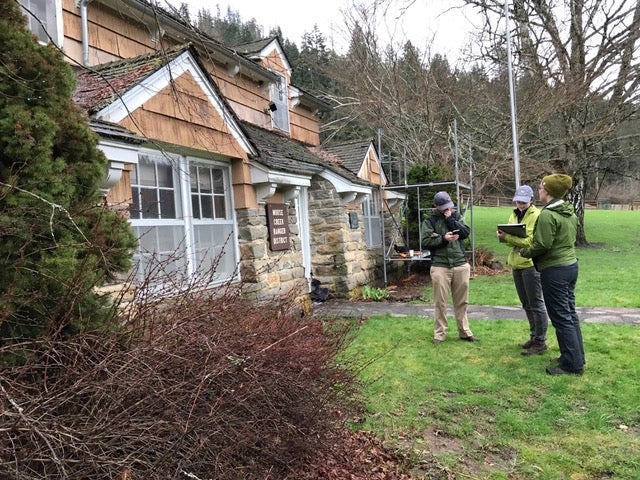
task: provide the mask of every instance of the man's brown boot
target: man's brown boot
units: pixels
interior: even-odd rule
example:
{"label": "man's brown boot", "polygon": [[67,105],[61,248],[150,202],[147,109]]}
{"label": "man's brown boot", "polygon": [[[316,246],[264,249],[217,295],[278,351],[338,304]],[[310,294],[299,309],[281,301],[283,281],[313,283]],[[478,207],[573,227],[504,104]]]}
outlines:
{"label": "man's brown boot", "polygon": [[522,351],[521,354],[526,356],[531,355],[537,355],[541,354],[547,350],[548,348],[546,344],[547,343],[534,343],[532,346]]}
{"label": "man's brown boot", "polygon": [[524,349],[526,349],[531,348],[534,344],[535,346],[535,341],[532,339],[529,340],[523,343],[521,343],[518,345]]}

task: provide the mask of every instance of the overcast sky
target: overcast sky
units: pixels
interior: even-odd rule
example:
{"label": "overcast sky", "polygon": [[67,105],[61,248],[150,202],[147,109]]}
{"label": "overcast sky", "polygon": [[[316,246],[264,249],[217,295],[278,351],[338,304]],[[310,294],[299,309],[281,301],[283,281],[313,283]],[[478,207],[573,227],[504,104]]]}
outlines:
{"label": "overcast sky", "polygon": [[[314,23],[326,37],[329,45],[338,52],[342,52],[347,44],[348,37],[345,32],[345,25],[343,12],[352,2],[345,0],[322,0],[318,1],[288,0],[164,0],[177,7],[183,2],[188,4],[192,17],[203,7],[215,14],[218,5],[223,16],[230,4],[233,11],[238,11],[243,22],[254,18],[259,25],[263,26],[265,35],[274,27],[280,26],[284,36],[299,45],[304,33],[312,31]],[[472,27],[469,10],[460,10],[461,0],[390,0],[392,6],[384,17],[384,24],[379,25],[379,38],[386,42],[390,39],[396,44],[402,44],[408,39],[424,53],[433,41],[433,51],[444,54],[454,63],[459,51],[469,39],[468,34]],[[401,16],[402,9],[408,5],[406,12]],[[366,4],[368,0],[359,0]]]}

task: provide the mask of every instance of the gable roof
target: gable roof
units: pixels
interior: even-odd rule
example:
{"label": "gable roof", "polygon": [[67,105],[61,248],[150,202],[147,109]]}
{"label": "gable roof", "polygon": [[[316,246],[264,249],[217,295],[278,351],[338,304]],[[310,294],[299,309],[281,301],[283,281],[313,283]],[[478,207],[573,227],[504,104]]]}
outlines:
{"label": "gable roof", "polygon": [[253,159],[272,169],[282,170],[293,173],[316,174],[324,170],[329,170],[351,182],[358,185],[371,186],[370,182],[357,177],[353,172],[346,168],[339,158],[327,152],[323,152],[319,147],[313,147],[292,139],[277,132],[264,129],[243,121],[242,124],[243,128],[248,134],[258,151],[258,156]]}
{"label": "gable roof", "polygon": [[[277,50],[283,61],[284,66],[290,77],[292,72],[292,67],[282,47],[278,37],[271,37],[235,46],[234,48],[241,54],[252,60],[260,60],[268,56],[273,50]],[[302,105],[312,111],[328,111],[332,109],[331,105],[312,94],[297,86],[290,84],[291,98],[293,106]]]}
{"label": "gable roof", "polygon": [[113,123],[118,123],[185,72],[189,72],[202,90],[213,107],[218,113],[237,142],[250,156],[256,153],[240,126],[238,119],[200,62],[193,45],[189,44],[176,47],[170,50],[151,53],[132,58],[120,60],[96,66],[89,70],[82,70],[77,73],[77,85],[73,98],[77,105],[94,118]]}
{"label": "gable roof", "polygon": [[345,167],[357,175],[360,171],[370,149],[373,145],[372,139],[357,139],[338,143],[334,143],[324,146],[325,149],[339,157],[342,161]]}
{"label": "gable roof", "polygon": [[281,58],[284,66],[289,76],[291,76],[292,70],[291,64],[283,49],[279,37],[275,36],[256,41],[238,45],[237,44],[233,49],[250,59],[259,61],[266,57],[274,51],[276,51]]}
{"label": "gable roof", "polygon": [[[380,181],[383,186],[389,183],[373,140],[369,139],[359,139],[329,144],[323,148],[339,157],[343,162],[346,168],[350,169],[354,173],[361,178],[365,178],[370,180],[377,184]],[[377,176],[379,171],[379,180],[375,181],[371,178]]]}
{"label": "gable roof", "polygon": [[184,45],[167,51],[150,53],[137,57],[119,60],[95,66],[90,69],[77,71],[77,85],[73,95],[73,99],[77,105],[91,115],[96,113],[124,96],[140,82],[167,64],[174,60],[186,50]]}

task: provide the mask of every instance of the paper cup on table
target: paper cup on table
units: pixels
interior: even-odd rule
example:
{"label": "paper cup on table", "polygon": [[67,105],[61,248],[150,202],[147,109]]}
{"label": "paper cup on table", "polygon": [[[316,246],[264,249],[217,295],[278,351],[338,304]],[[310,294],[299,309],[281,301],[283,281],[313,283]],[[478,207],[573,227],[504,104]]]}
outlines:
{"label": "paper cup on table", "polygon": [[412,257],[414,256],[414,251],[415,250],[411,249],[409,251],[409,256]]}

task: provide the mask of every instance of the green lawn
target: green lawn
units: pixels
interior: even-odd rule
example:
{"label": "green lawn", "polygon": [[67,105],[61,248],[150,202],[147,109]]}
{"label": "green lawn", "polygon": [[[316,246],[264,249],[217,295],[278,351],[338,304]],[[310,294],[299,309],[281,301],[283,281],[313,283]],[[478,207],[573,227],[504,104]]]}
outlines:
{"label": "green lawn", "polygon": [[[540,356],[523,357],[517,344],[528,338],[528,326],[522,320],[471,321],[471,328],[482,340],[471,345],[450,335],[444,344],[432,345],[433,318],[374,316],[359,327],[353,341],[343,354],[343,360],[357,368],[366,410],[352,428],[374,431],[388,446],[405,454],[414,479],[543,479],[547,480],[640,479],[640,363],[638,359],[640,327],[628,325],[583,324],[587,363],[584,376],[550,377],[543,370],[559,354],[552,326],[549,330],[549,351]],[[598,245],[579,251],[580,275],[576,293],[578,305],[625,307],[640,307],[638,276],[640,265],[640,212],[620,211],[587,211],[586,230],[588,240]],[[471,281],[471,302],[477,304],[518,305],[510,273],[476,278]],[[490,247],[503,262],[508,252],[495,238],[495,225],[507,220],[509,208],[474,208],[476,245]]]}
{"label": "green lawn", "polygon": [[[587,240],[593,245],[588,248],[580,248],[577,253],[580,267],[578,283],[576,289],[576,304],[583,306],[600,306],[640,308],[640,289],[637,285],[640,281],[640,211],[587,210],[585,214],[585,229]],[[505,264],[508,253],[508,247],[498,243],[495,234],[497,224],[506,222],[511,209],[506,207],[474,207],[473,220],[476,249],[480,247],[490,249],[498,260]],[[512,283],[511,274],[507,274],[493,276],[477,276],[470,284],[470,303],[485,305],[520,305]]]}
{"label": "green lawn", "polygon": [[[353,427],[375,432],[391,446],[410,456],[416,478],[528,479],[638,479],[640,472],[640,364],[637,360],[639,327],[586,324],[583,329],[587,359],[586,371],[583,376],[550,377],[543,370],[559,353],[551,328],[547,355],[523,357],[517,343],[528,338],[527,329],[523,321],[472,321],[472,330],[483,340],[475,344],[459,341],[453,336],[442,344],[432,345],[433,320],[429,318],[371,317],[344,355],[364,367],[359,373],[367,408],[362,420]],[[453,476],[434,476],[434,467]]]}

